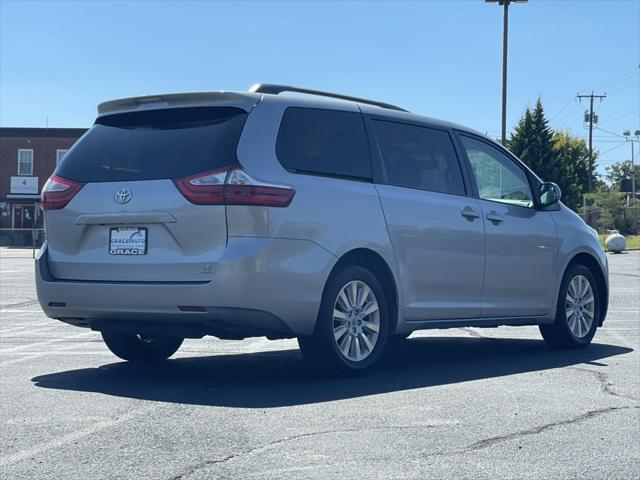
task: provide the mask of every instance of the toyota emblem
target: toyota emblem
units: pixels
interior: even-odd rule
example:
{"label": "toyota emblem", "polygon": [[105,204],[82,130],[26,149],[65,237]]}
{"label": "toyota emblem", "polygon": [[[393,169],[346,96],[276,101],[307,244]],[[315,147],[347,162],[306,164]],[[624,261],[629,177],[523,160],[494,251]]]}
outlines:
{"label": "toyota emblem", "polygon": [[132,194],[131,190],[127,188],[120,188],[115,194],[115,201],[120,204],[125,204],[129,202],[131,200]]}

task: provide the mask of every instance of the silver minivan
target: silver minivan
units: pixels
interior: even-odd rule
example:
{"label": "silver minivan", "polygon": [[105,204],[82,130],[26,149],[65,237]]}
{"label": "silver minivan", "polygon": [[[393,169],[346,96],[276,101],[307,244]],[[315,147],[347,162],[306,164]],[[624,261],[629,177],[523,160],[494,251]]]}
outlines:
{"label": "silver minivan", "polygon": [[325,371],[360,371],[375,365],[387,347],[418,329],[538,325],[545,341],[553,347],[576,348],[587,346],[605,317],[608,303],[608,266],[595,231],[561,203],[558,186],[542,181],[505,148],[475,131],[447,122],[426,118],[385,103],[295,87],[259,84],[245,92],[187,93],[129,98],[101,103],[95,124],[71,149],[43,188],[41,202],[45,214],[47,239],[35,262],[39,304],[50,318],[99,331],[110,351],[124,360],[148,362],[166,359],[176,352],[184,339],[212,335],[226,340],[265,335],[268,339],[297,338],[304,357]]}

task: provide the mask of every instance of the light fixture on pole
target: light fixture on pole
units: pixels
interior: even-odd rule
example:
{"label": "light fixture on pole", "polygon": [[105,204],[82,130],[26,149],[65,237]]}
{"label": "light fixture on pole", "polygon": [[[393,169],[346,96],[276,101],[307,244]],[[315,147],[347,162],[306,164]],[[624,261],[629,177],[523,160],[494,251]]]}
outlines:
{"label": "light fixture on pole", "polygon": [[502,5],[504,10],[503,17],[503,47],[502,82],[502,116],[501,137],[501,141],[504,146],[506,143],[506,114],[507,92],[507,63],[508,41],[508,8],[511,3],[527,3],[528,0],[485,0],[485,3],[498,3],[501,7]]}

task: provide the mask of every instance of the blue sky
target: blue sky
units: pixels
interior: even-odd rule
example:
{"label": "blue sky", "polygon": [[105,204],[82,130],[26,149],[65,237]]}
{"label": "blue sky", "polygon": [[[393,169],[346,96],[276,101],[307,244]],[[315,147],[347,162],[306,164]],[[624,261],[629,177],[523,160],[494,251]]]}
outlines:
{"label": "blue sky", "polygon": [[[0,126],[45,126],[58,127],[84,127],[92,124],[97,103],[107,99],[165,92],[216,90],[245,90],[254,82],[288,83],[378,99],[401,105],[415,112],[460,123],[498,137],[500,124],[502,10],[496,5],[485,4],[482,0],[462,0],[407,2],[182,2],[124,1],[48,2],[0,0]],[[640,0],[530,0],[528,4],[513,4],[510,11],[508,128],[512,128],[526,107],[540,96],[553,126],[587,137],[582,118],[587,104],[574,102],[576,93],[607,92],[607,100],[596,104],[601,130],[595,130],[595,145],[603,154],[598,162],[602,166],[631,156],[629,146],[621,144],[620,131],[640,129]]]}

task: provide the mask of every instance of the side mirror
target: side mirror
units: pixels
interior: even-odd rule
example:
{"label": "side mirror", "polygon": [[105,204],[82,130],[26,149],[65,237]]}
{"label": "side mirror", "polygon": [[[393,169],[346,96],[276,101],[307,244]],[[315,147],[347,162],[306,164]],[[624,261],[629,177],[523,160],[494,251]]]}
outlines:
{"label": "side mirror", "polygon": [[545,182],[540,185],[539,194],[539,199],[541,206],[546,207],[552,205],[560,201],[561,197],[561,192],[560,187],[556,184],[552,182]]}

